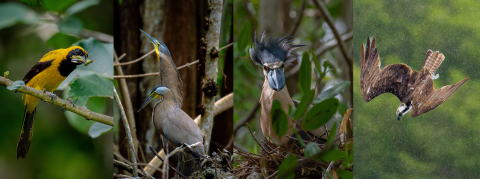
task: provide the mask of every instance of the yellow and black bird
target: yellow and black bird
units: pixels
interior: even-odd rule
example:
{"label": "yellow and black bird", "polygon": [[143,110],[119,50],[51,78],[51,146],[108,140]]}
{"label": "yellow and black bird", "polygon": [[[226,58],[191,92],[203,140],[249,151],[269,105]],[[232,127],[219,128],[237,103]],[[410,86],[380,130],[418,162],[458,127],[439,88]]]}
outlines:
{"label": "yellow and black bird", "polygon": [[[69,48],[51,51],[43,56],[38,63],[33,66],[25,76],[23,80],[26,86],[34,88],[38,90],[45,90],[48,94],[52,96],[52,100],[54,100],[56,96],[52,92],[56,90],[58,87],[76,67],[78,64],[85,64],[88,56],[87,52],[82,48],[78,46],[73,46]],[[33,134],[33,126],[36,109],[39,99],[33,96],[27,94],[24,96],[25,102],[25,109],[21,133],[17,146],[16,154],[17,158],[25,158],[30,148],[30,144]]]}
{"label": "yellow and black bird", "polygon": [[199,128],[192,118],[181,109],[183,98],[183,93],[182,89],[183,83],[179,75],[177,68],[174,63],[167,47],[162,43],[158,41],[142,30],[141,31],[148,37],[149,37],[155,48],[157,58],[160,63],[160,72],[161,86],[156,87],[151,93],[147,100],[144,102],[138,111],[139,111],[155,98],[160,98],[160,101],[156,103],[152,116],[154,126],[161,135],[164,149],[167,153],[173,147],[177,147],[183,144],[191,145],[200,142],[199,146],[192,148],[196,151],[190,151],[193,156],[186,156],[185,163],[183,167],[183,174],[187,176],[194,171],[199,170],[198,165],[195,165],[192,160],[188,160],[192,157],[197,158],[202,156],[205,154],[202,134]]}

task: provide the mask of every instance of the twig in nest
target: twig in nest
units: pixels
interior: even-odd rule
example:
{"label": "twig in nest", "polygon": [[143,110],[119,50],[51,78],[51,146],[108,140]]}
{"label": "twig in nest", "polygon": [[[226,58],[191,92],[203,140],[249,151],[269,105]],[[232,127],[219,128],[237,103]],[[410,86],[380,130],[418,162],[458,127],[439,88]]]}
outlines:
{"label": "twig in nest", "polygon": [[[164,160],[162,159],[154,149],[152,146],[149,146],[150,150],[155,153],[156,156],[165,164]],[[176,173],[184,178],[186,178],[183,174],[179,172],[173,167],[169,164],[167,164],[169,168],[175,171]]]}
{"label": "twig in nest", "polygon": [[252,136],[259,146],[266,152],[267,152],[268,156],[270,156],[271,160],[272,159],[279,167],[280,165],[276,159],[270,154],[269,154],[265,148],[260,144],[254,135],[248,123],[246,123],[247,126]]}

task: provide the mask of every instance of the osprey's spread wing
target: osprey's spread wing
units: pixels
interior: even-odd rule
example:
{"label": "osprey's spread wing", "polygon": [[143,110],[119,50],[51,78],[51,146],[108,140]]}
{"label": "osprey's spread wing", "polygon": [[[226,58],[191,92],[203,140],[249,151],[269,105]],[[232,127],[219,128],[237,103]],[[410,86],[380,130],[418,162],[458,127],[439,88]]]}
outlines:
{"label": "osprey's spread wing", "polygon": [[374,37],[371,43],[368,37],[367,46],[366,52],[362,43],[361,60],[361,74],[360,78],[361,82],[361,89],[364,100],[367,102],[371,100],[380,94],[388,92],[393,94],[401,100],[405,97],[408,89],[407,85],[411,74],[411,68],[404,64],[400,64],[388,65],[384,69],[380,69],[381,62],[375,46],[376,41]]}
{"label": "osprey's spread wing", "polygon": [[468,78],[461,81],[454,85],[448,85],[436,90],[434,88],[433,81],[431,78],[427,78],[424,85],[420,86],[420,88],[415,90],[415,93],[412,102],[412,107],[413,107],[411,115],[412,118],[432,110],[447,100],[462,84],[468,80]]}

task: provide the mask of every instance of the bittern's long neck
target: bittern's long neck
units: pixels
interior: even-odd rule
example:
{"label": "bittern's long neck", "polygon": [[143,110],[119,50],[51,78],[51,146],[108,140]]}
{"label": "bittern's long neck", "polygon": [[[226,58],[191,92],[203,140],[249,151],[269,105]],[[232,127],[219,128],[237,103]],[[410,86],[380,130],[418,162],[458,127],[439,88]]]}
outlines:
{"label": "bittern's long neck", "polygon": [[[271,89],[266,78],[264,83],[260,99],[261,109],[262,107],[261,114],[261,125],[262,131],[265,136],[270,135],[274,140],[279,141],[280,146],[281,145],[285,144],[290,140],[284,136],[280,138],[273,129],[271,119],[271,110],[272,104],[275,99],[278,99],[280,102],[284,111],[288,114],[289,104],[292,108],[295,108],[294,104],[289,94],[286,86],[280,91],[276,91]],[[290,128],[285,135],[291,135],[293,132]],[[289,126],[295,127],[293,121],[289,120]]]}
{"label": "bittern's long neck", "polygon": [[166,55],[162,53],[159,54],[160,72],[161,84],[162,86],[166,86],[168,87],[175,92],[174,96],[179,107],[182,105],[183,98],[183,94],[182,87],[183,83],[181,79],[178,71],[173,60],[167,55]]}
{"label": "bittern's long neck", "polygon": [[168,112],[174,110],[179,107],[176,101],[174,93],[170,90],[169,89],[165,92],[163,100],[156,104],[155,109],[155,111],[159,111],[161,115],[168,115]]}

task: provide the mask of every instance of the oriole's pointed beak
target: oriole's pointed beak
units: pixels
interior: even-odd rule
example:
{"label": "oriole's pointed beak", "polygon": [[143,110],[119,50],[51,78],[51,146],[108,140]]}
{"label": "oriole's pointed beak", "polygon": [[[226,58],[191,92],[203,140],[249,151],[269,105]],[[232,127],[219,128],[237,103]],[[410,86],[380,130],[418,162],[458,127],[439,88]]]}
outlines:
{"label": "oriole's pointed beak", "polygon": [[268,83],[270,87],[271,88],[276,91],[279,91],[283,89],[285,85],[285,78],[282,69],[278,68],[276,69],[272,69],[267,72],[267,77]]}
{"label": "oriole's pointed beak", "polygon": [[161,95],[157,95],[157,94],[154,90],[146,100],[137,111],[138,112],[141,110],[154,99],[160,96],[163,100],[163,96]]}

